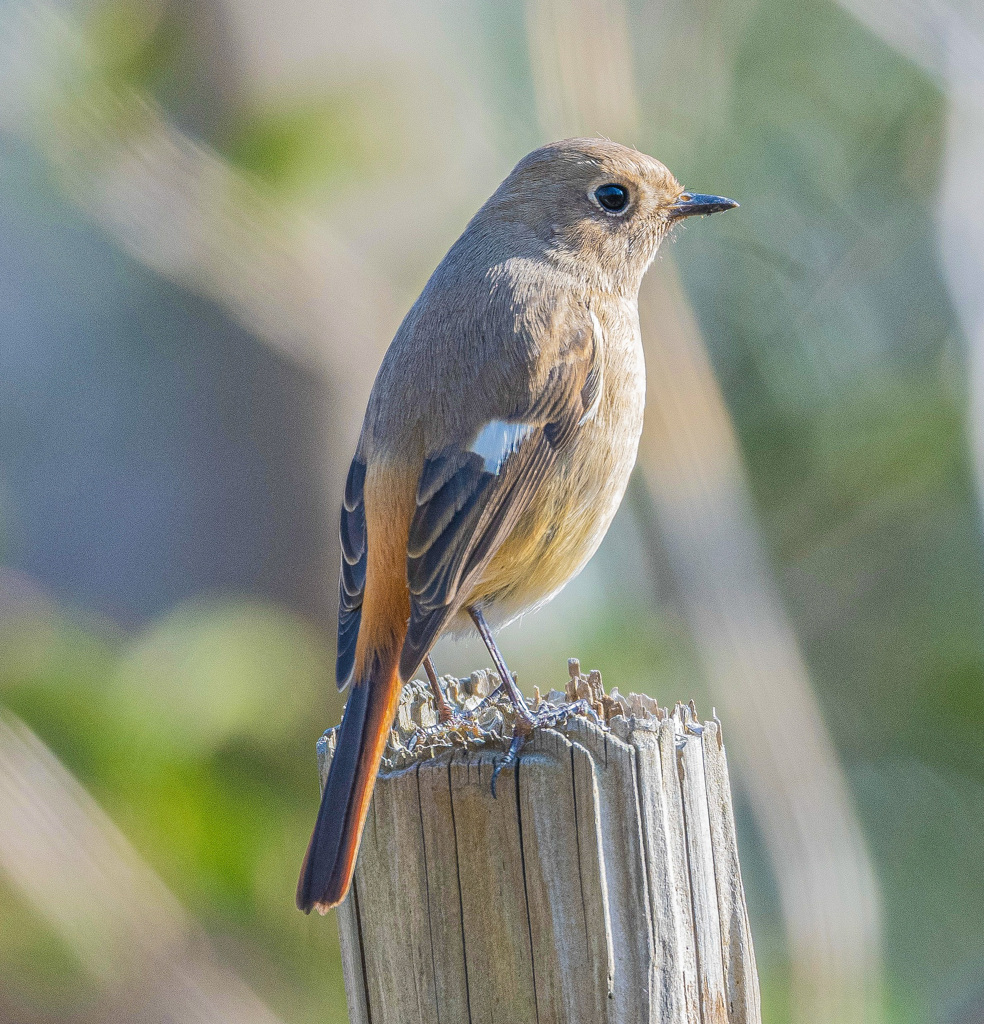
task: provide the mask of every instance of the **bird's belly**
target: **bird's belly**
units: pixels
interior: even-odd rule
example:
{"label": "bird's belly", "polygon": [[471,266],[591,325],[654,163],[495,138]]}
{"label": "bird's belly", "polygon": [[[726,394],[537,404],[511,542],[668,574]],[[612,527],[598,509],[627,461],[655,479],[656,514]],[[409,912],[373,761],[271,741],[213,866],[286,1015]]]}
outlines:
{"label": "bird's belly", "polygon": [[534,496],[531,503],[489,565],[467,603],[480,603],[493,622],[503,623],[551,598],[584,567],[603,539],[622,500],[635,462],[642,423],[645,377],[635,371],[622,381],[611,381],[613,393],[608,394],[596,419],[584,424],[575,444],[560,459]]}

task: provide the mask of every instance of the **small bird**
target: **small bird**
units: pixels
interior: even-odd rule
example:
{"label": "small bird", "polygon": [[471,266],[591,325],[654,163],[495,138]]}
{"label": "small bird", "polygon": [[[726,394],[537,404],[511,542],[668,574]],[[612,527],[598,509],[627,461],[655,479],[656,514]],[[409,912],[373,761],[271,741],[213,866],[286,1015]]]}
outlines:
{"label": "small bird", "polygon": [[403,685],[423,663],[440,700],[440,688],[428,654],[441,634],[477,626],[516,709],[518,723],[510,757],[542,717],[527,706],[492,638],[488,620],[498,626],[547,601],[584,567],[603,539],[625,493],[643,425],[645,370],[637,304],[640,283],[668,230],[682,218],[737,207],[729,198],[686,192],[661,162],[632,149],[601,139],[572,139],[544,146],[523,158],[471,221],[439,265],[397,331],[377,375],[345,488],[340,527],[342,549],[336,678],[339,689],[352,687],[297,891],[298,908],[324,912],[341,902],[349,890],[369,801]]}

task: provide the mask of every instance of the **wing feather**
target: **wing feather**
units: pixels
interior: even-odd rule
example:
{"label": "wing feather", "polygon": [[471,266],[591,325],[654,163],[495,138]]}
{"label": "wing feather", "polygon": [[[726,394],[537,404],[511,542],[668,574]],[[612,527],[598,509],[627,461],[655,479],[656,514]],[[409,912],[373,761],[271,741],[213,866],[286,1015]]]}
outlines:
{"label": "wing feather", "polygon": [[540,379],[545,381],[527,407],[502,418],[503,424],[523,424],[523,432],[504,430],[507,445],[500,460],[486,458],[464,445],[448,447],[427,456],[419,479],[415,512],[411,523],[408,546],[407,575],[411,598],[411,615],[400,663],[400,674],[406,679],[414,672],[447,621],[458,612],[481,575],[526,508],[556,460],[576,438],[579,429],[597,407],[603,376],[600,332],[594,317],[546,355],[552,364]]}
{"label": "wing feather", "polygon": [[350,683],[354,669],[355,651],[360,625],[367,570],[367,537],[364,501],[365,463],[357,458],[352,461],[347,479],[340,520],[341,565],[339,585],[339,606],[336,669],[336,684],[341,691]]}

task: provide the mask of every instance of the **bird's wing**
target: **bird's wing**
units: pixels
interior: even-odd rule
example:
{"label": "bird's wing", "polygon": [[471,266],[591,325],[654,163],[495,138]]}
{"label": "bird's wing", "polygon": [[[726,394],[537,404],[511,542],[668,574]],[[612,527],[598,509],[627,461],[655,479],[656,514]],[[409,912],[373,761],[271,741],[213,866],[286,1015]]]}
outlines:
{"label": "bird's wing", "polygon": [[408,538],[407,572],[412,612],[400,660],[400,676],[409,678],[429,650],[439,632],[467,598],[477,580],[516,523],[561,452],[575,441],[581,425],[596,412],[602,389],[603,361],[600,326],[594,315],[586,312],[583,322],[542,350],[536,376],[541,382],[522,408],[511,410],[479,427],[477,435],[431,453],[425,460],[417,488],[415,509]]}
{"label": "bird's wing", "polygon": [[343,690],[351,681],[354,669],[355,651],[360,626],[367,567],[367,533],[363,490],[367,465],[357,456],[351,464],[347,479],[340,519],[341,568],[339,584],[339,603],[336,678],[338,689]]}

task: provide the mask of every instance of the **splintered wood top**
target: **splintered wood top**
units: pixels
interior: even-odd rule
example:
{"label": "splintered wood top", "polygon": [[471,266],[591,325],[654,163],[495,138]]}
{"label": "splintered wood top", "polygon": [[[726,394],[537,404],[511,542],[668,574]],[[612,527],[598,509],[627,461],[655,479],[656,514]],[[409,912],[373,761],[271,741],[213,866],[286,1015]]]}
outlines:
{"label": "splintered wood top", "polygon": [[[758,982],[739,866],[725,754],[719,721],[699,722],[692,704],[662,710],[648,696],[605,694],[598,673],[584,677],[574,661],[566,693],[551,692],[552,704],[579,697],[592,705],[599,721],[576,714],[554,728],[538,728],[526,744],[517,766],[499,775],[497,800],[490,794],[492,771],[508,745],[513,718],[508,704],[486,697],[498,679],[444,681],[457,708],[478,709],[474,722],[439,729],[423,684],[408,684],[363,836],[353,890],[338,912],[350,1018],[353,1024],[480,1024],[643,1024],[760,1024]],[[324,774],[334,746],[331,732],[319,747]]]}

